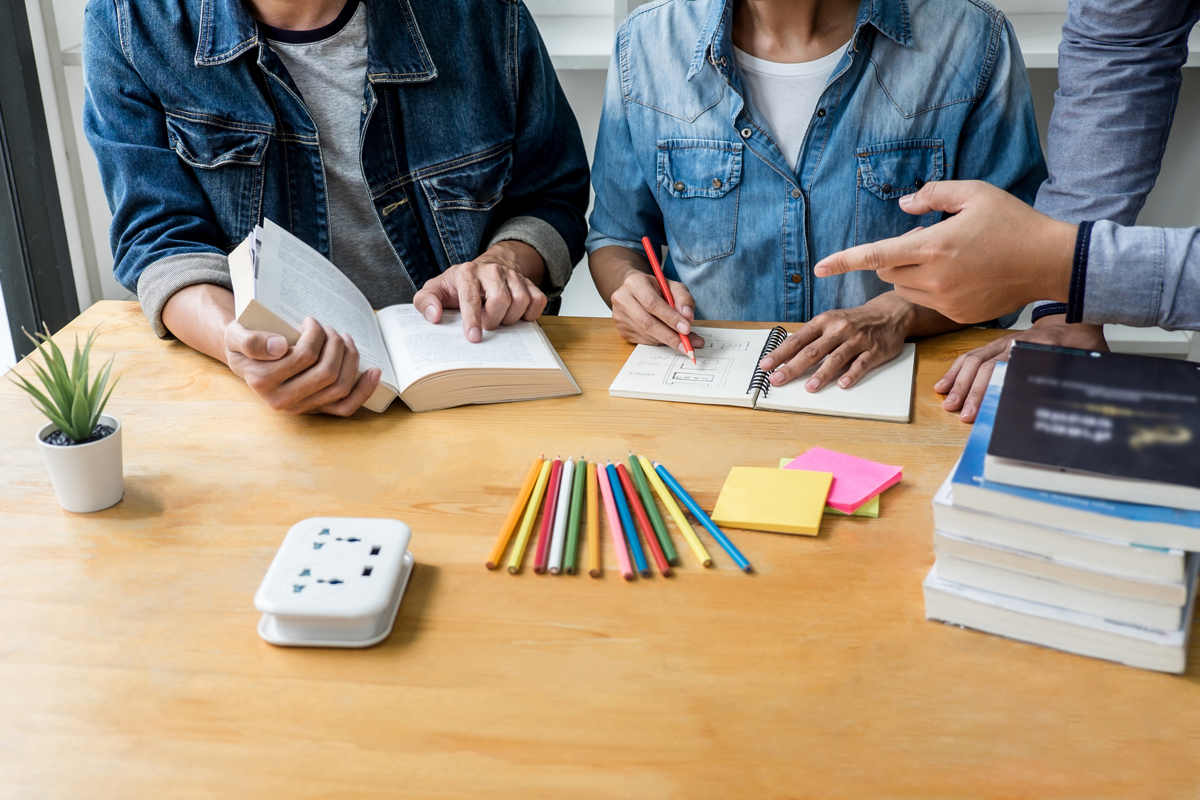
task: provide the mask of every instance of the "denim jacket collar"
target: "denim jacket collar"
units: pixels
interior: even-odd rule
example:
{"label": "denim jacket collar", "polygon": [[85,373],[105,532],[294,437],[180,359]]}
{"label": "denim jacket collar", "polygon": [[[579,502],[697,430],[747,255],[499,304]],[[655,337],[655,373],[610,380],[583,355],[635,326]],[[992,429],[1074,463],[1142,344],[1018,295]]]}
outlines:
{"label": "denim jacket collar", "polygon": [[[706,58],[716,65],[724,66],[732,62],[732,52],[725,52],[732,45],[729,32],[735,0],[724,0],[714,4],[697,43],[687,77],[689,81],[698,74]],[[862,0],[855,26],[855,35],[868,22],[899,45],[906,47],[911,46],[912,38],[907,0]]]}
{"label": "denim jacket collar", "polygon": [[[427,81],[437,76],[437,69],[430,56],[408,0],[390,0],[390,2],[367,2],[368,24],[368,76],[372,82],[393,83],[409,83]],[[261,42],[255,21],[240,0],[201,0],[200,23],[195,60],[196,66],[212,66],[227,63]],[[383,31],[392,31],[394,35],[377,35]]]}

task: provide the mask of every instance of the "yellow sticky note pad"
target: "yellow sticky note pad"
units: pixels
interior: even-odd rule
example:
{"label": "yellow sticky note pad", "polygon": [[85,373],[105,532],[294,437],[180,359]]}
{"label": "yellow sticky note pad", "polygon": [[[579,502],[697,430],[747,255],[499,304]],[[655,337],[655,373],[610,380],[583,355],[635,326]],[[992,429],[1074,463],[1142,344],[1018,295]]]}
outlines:
{"label": "yellow sticky note pad", "polygon": [[[851,516],[873,518],[878,518],[880,513],[880,499],[881,495],[877,495],[870,500],[851,515],[847,515],[845,512],[826,506],[823,513],[838,516]],[[779,458],[779,467],[782,468],[793,460],[789,458]]]}
{"label": "yellow sticky note pad", "polygon": [[817,535],[833,477],[831,473],[780,469],[765,467],[733,467],[727,477],[711,517],[718,525],[764,531],[808,535]]}

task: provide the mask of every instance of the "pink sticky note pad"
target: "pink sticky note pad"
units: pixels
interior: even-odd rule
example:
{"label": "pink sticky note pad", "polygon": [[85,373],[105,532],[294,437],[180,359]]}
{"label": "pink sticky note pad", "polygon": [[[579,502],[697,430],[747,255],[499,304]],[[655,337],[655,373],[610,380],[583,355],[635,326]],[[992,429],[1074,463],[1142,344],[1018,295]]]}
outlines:
{"label": "pink sticky note pad", "polygon": [[826,502],[828,506],[848,514],[852,514],[874,497],[900,481],[902,477],[902,468],[848,455],[819,447],[815,447],[784,465],[788,469],[829,472],[834,476],[830,492]]}

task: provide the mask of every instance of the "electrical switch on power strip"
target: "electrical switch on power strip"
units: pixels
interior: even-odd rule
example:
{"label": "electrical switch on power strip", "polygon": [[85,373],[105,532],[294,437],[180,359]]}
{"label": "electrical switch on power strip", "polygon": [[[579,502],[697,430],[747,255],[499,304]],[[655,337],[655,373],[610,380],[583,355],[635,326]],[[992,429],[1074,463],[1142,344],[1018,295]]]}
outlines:
{"label": "electrical switch on power strip", "polygon": [[407,524],[392,519],[319,517],[304,520],[291,527],[255,596],[255,608],[264,613],[257,628],[261,637],[274,645],[361,648],[381,642],[390,634],[415,561],[407,548],[412,534]]}

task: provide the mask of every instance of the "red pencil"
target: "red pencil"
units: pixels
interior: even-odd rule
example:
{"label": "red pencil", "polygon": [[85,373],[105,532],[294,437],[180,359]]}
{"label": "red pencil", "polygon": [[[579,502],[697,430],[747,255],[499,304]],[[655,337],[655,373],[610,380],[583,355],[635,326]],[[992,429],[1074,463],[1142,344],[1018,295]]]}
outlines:
{"label": "red pencil", "polygon": [[556,457],[552,464],[542,512],[543,515],[536,552],[534,572],[540,574],[547,572],[549,554],[549,547],[553,532],[553,526],[557,503],[558,488],[561,480],[562,472],[562,462],[560,458]]}
{"label": "red pencil", "polygon": [[[671,292],[649,237],[643,237],[642,242],[646,253],[653,270],[661,291],[671,308],[678,310]],[[692,361],[696,363],[695,353],[688,335],[679,332],[680,338],[686,352]]]}
{"label": "red pencil", "polygon": [[637,523],[659,569],[664,577],[672,575],[672,571],[654,531],[636,490],[628,473],[623,464],[618,463],[616,467],[620,480]]}

